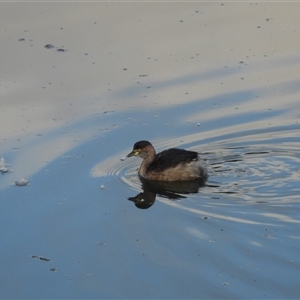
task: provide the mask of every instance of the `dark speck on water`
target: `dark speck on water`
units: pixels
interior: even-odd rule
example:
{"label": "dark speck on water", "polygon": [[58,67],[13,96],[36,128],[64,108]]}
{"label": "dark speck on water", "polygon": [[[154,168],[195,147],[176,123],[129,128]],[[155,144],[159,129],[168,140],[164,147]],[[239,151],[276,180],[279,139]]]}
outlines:
{"label": "dark speck on water", "polygon": [[[49,49],[51,49],[56,48],[54,45],[49,43],[50,44],[46,44],[44,47],[44,48]],[[65,52],[68,51],[62,48],[57,48],[56,50],[56,51],[61,52]]]}
{"label": "dark speck on water", "polygon": [[44,257],[43,257],[35,255],[31,255],[31,258],[38,259],[44,261],[49,262],[52,260]]}
{"label": "dark speck on water", "polygon": [[44,47],[44,48],[49,49],[51,49],[55,47],[54,45],[50,44],[46,44]]}

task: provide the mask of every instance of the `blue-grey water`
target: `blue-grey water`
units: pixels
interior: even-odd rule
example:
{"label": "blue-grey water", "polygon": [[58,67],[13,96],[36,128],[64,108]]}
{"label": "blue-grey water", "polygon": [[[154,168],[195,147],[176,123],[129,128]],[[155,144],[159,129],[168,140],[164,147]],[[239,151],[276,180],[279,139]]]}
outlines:
{"label": "blue-grey water", "polygon": [[[183,129],[180,137],[156,140],[154,136],[149,138],[159,148],[178,146],[199,151],[206,162],[209,170],[209,177],[205,187],[200,187],[198,193],[179,194],[185,198],[174,199],[158,194],[153,205],[147,209],[139,209],[128,199],[144,191],[136,173],[140,161],[135,158],[123,160],[124,154],[130,151],[134,138],[121,139],[132,132],[135,125],[130,124],[109,133],[103,138],[96,138],[73,150],[49,164],[30,178],[30,185],[25,187],[9,186],[2,191],[1,210],[2,266],[2,296],[16,298],[59,298],[63,297],[86,298],[273,298],[298,298],[300,210],[299,196],[300,157],[299,148],[299,124],[285,122],[285,124],[277,124],[245,130],[224,133],[224,127],[186,135],[183,131],[202,131],[194,123]],[[151,122],[152,117],[145,117],[144,121]],[[240,117],[235,120],[240,120],[242,127],[244,118]],[[153,123],[154,129],[162,124]]]}
{"label": "blue-grey water", "polygon": [[[257,5],[248,3],[244,10],[232,4],[172,4],[165,13],[154,6],[146,6],[158,19],[154,25],[143,7],[102,4],[98,6],[73,4],[69,7],[63,4],[56,24],[50,23],[55,38],[42,34],[25,15],[15,27],[6,26],[4,37],[6,48],[24,53],[32,60],[22,75],[5,69],[6,82],[1,86],[7,95],[0,109],[2,125],[1,129],[0,164],[0,244],[0,298],[19,299],[63,298],[102,299],[132,298],[173,299],[267,298],[299,299],[300,265],[299,255],[300,239],[300,150],[299,43],[293,36],[298,21],[295,6],[284,5],[286,11],[263,4],[264,10]],[[142,183],[137,175],[140,158],[126,158],[134,143],[142,139],[150,140],[158,151],[172,147],[184,148],[199,152],[208,169],[208,180],[198,185],[162,185]],[[124,19],[125,30],[133,31],[130,36],[131,46],[118,47],[117,40],[104,39],[105,31],[126,40],[125,36],[117,31],[123,29],[107,17],[117,21],[125,9],[128,14],[133,9],[130,19]],[[247,21],[243,30],[252,34],[248,41],[238,42],[233,32],[243,37],[238,21],[241,15],[247,16],[247,8],[252,19]],[[65,29],[74,40],[65,35],[65,54],[42,48],[49,43],[62,47],[59,41]],[[39,7],[41,16],[54,16],[57,11],[53,5]],[[150,38],[156,44],[140,52],[142,36],[146,44]],[[17,20],[17,7],[1,4]],[[109,44],[102,42],[93,50],[96,32]],[[86,50],[80,48],[82,56],[76,57],[80,41],[86,41]],[[40,86],[39,77],[33,70],[40,70],[46,86]],[[84,8],[86,23],[77,21]],[[89,77],[88,73],[99,74],[99,80],[93,85],[94,76]],[[194,30],[196,23],[201,30],[201,40]],[[225,42],[222,24],[228,29]],[[246,42],[253,42],[252,47],[243,48]],[[28,76],[36,79],[38,85],[29,80]],[[16,79],[15,83],[8,81],[9,76]],[[282,47],[289,42],[292,47]],[[103,28],[100,24],[112,24]],[[68,97],[62,92],[69,90]],[[16,39],[25,36],[25,41]],[[284,35],[284,29],[291,34]]]}

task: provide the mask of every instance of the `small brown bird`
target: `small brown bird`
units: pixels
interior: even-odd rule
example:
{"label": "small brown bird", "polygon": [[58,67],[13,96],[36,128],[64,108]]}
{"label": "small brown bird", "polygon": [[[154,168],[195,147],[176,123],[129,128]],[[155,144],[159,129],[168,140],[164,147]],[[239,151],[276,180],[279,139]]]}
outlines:
{"label": "small brown bird", "polygon": [[207,170],[204,162],[200,160],[197,152],[174,148],[163,151],[156,155],[155,149],[149,141],[142,140],[134,144],[133,151],[127,155],[127,157],[138,156],[142,158],[143,160],[137,174],[146,179],[161,181],[185,181],[197,179],[203,179],[207,177]]}

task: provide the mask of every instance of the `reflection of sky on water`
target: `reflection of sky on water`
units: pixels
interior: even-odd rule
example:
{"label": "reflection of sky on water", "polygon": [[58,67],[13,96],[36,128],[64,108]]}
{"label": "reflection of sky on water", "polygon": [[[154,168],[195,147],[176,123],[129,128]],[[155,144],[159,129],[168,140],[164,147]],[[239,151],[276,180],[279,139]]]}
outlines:
{"label": "reflection of sky on water", "polygon": [[[145,113],[145,109],[138,110],[131,107],[128,112],[120,110],[104,112],[97,112],[87,118],[82,119],[78,122],[64,125],[55,130],[48,132],[38,131],[32,140],[32,133],[24,134],[18,143],[13,140],[9,139],[3,143],[2,154],[4,156],[10,158],[12,149],[20,144],[21,146],[15,154],[18,158],[14,162],[15,168],[25,175],[30,176],[34,170],[38,170],[49,161],[80,143],[87,141],[91,138],[102,136],[106,136],[106,132],[112,130],[124,130],[125,126],[134,127],[134,135],[137,137],[132,137],[130,142],[149,136],[154,132],[160,132],[163,127],[164,136],[168,132],[173,132],[176,130],[177,135],[185,134],[187,130],[198,131],[204,131],[216,129],[223,127],[225,131],[229,131],[229,126],[234,125],[240,128],[249,128],[250,124],[258,121],[269,122],[274,126],[274,119],[285,115],[292,116],[298,113],[298,104],[293,101],[288,102],[277,99],[277,101],[268,102],[263,99],[257,99],[256,94],[263,94],[263,91],[241,91],[205,98],[199,98],[186,102],[183,99],[181,104],[174,104],[164,107],[148,108]],[[283,88],[287,95],[291,90],[289,86]],[[200,124],[200,128],[196,127],[198,121]]]}
{"label": "reflection of sky on water", "polygon": [[[297,298],[299,278],[298,256],[299,232],[299,69],[298,14],[295,4],[207,3],[144,3],[134,4],[90,3],[12,4],[1,4],[1,53],[4,58],[0,71],[2,75],[0,116],[1,124],[1,151],[10,171],[0,175],[1,244],[1,298],[233,298]],[[149,209],[139,210],[130,199],[143,190],[136,174],[140,160],[122,160],[138,139],[150,139],[159,151],[169,147],[183,147],[201,152],[209,167],[208,187],[200,187],[198,193],[184,194],[171,200],[160,191]],[[17,187],[11,185],[23,177],[31,181],[29,186]],[[43,47],[50,43],[68,50],[62,53]]]}

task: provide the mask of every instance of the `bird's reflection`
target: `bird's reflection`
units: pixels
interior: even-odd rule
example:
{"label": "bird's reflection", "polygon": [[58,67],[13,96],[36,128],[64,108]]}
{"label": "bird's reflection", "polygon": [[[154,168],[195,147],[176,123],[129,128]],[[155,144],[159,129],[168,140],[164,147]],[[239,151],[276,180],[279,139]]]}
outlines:
{"label": "bird's reflection", "polygon": [[135,206],[140,209],[147,209],[151,207],[154,203],[157,195],[171,200],[176,200],[186,198],[183,194],[197,193],[199,188],[205,186],[206,179],[200,179],[189,181],[166,182],[162,181],[152,181],[139,177],[141,183],[141,187],[143,191],[136,196],[127,198],[130,201],[134,202]]}

